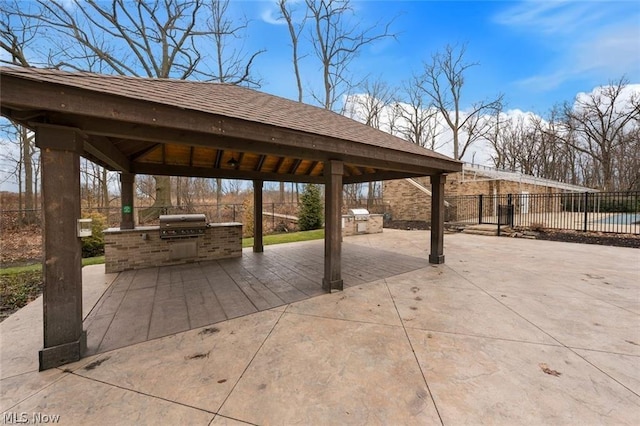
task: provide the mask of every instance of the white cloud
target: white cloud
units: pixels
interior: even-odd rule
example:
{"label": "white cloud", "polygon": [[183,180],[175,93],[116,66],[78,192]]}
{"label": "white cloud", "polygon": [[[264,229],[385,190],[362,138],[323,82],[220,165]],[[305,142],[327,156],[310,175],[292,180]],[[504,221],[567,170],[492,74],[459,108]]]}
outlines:
{"label": "white cloud", "polygon": [[277,11],[273,7],[269,7],[264,9],[260,15],[262,20],[267,23],[273,25],[284,25],[286,24],[285,20],[280,18]]}
{"label": "white cloud", "polygon": [[517,4],[499,13],[495,18],[496,22],[505,25],[525,29],[533,29],[537,32],[549,34],[568,33],[597,21],[602,17],[604,8],[600,7],[594,2],[585,1],[581,2],[573,1],[542,1],[528,0]]}

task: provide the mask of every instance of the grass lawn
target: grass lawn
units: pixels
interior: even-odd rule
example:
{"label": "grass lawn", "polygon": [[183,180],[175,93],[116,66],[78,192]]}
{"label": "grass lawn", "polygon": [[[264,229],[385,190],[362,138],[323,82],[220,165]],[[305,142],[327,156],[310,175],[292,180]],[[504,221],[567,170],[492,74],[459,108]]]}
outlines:
{"label": "grass lawn", "polygon": [[[296,242],[320,239],[324,238],[324,229],[320,229],[318,230],[304,231],[288,233],[276,234],[267,235],[263,237],[263,245],[269,245]],[[244,248],[253,246],[254,240],[253,238],[244,238],[242,242],[242,247]]]}

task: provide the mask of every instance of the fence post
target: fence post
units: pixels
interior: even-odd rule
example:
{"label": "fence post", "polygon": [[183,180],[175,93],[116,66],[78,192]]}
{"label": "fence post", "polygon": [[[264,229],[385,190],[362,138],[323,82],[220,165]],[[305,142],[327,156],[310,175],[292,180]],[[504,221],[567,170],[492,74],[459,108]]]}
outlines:
{"label": "fence post", "polygon": [[233,222],[236,222],[236,205],[234,204],[232,204],[233,218]]}
{"label": "fence post", "polygon": [[585,191],[584,196],[584,226],[583,231],[586,232],[587,232],[588,228],[587,229],[588,213],[588,197],[589,193]]}
{"label": "fence post", "polygon": [[272,228],[275,229],[275,204],[276,203],[272,202]]}
{"label": "fence post", "polygon": [[478,203],[479,207],[478,214],[478,224],[482,224],[483,214],[483,195],[481,194],[480,193]]}

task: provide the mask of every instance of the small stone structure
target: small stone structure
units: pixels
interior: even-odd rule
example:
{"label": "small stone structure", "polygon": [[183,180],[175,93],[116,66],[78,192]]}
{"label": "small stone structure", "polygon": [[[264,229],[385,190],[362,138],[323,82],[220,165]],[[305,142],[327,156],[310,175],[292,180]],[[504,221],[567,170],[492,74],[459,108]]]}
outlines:
{"label": "small stone structure", "polygon": [[161,239],[158,226],[139,227],[134,229],[124,230],[117,228],[112,228],[105,230],[105,265],[106,273],[112,273],[141,268],[181,264],[237,257],[242,257],[242,223],[214,223],[207,226],[204,235],[177,239]]}
{"label": "small stone structure", "polygon": [[343,237],[352,235],[382,233],[383,231],[383,214],[372,214],[368,216],[367,220],[356,220],[355,215],[342,215],[342,233]]}
{"label": "small stone structure", "polygon": [[[448,199],[445,206],[449,215],[456,208],[455,201],[455,196],[477,196],[481,194],[488,196],[505,196],[512,193],[516,197],[525,194],[555,194],[569,192],[576,192],[593,191],[588,188],[517,173],[501,171],[484,167],[464,164],[464,172],[448,174],[445,186],[445,192]],[[383,181],[383,199],[391,215],[391,220],[418,221],[430,222],[431,212],[431,182],[429,177],[392,180]],[[559,211],[560,206],[554,199],[544,204],[538,203],[527,210],[531,213],[535,212],[536,207],[541,212]],[[487,202],[486,209],[494,209],[493,205]],[[518,206],[516,201],[516,211]]]}

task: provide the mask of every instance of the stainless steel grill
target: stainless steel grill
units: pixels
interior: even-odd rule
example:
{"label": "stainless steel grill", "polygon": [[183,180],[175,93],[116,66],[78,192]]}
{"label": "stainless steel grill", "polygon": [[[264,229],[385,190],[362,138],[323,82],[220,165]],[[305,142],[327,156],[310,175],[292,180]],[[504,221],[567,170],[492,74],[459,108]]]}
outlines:
{"label": "stainless steel grill", "polygon": [[160,238],[165,239],[184,238],[189,237],[203,235],[207,226],[206,217],[204,214],[185,214],[181,215],[160,215]]}
{"label": "stainless steel grill", "polygon": [[355,221],[367,221],[369,220],[369,216],[370,214],[368,210],[363,208],[355,208],[353,209],[349,209],[348,213],[350,214],[348,215],[354,216]]}

